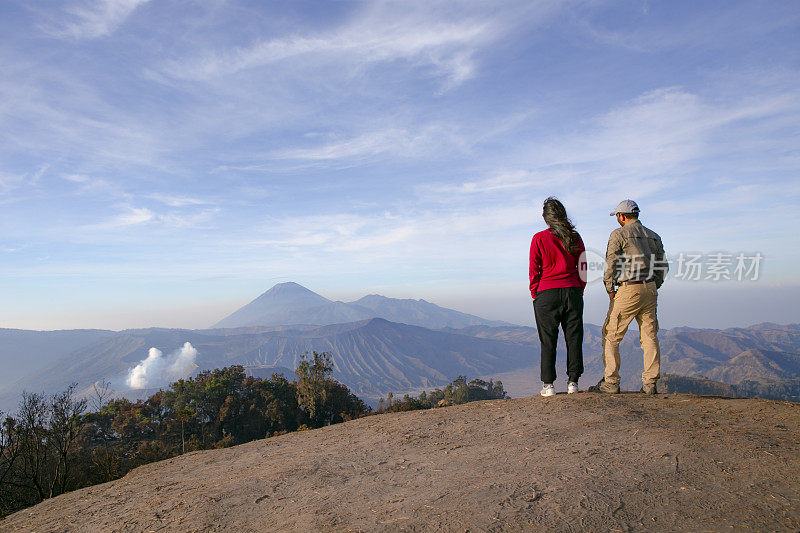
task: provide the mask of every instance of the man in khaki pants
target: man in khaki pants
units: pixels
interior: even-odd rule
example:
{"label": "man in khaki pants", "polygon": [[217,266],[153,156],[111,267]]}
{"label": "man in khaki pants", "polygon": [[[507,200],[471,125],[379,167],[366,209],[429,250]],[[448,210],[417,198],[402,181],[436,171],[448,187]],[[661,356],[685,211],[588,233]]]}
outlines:
{"label": "man in khaki pants", "polygon": [[660,350],[657,335],[658,330],[657,309],[657,290],[663,283],[668,267],[661,239],[658,234],[643,226],[639,220],[639,207],[633,200],[623,200],[611,214],[616,217],[621,227],[611,233],[608,244],[604,274],[604,282],[610,298],[610,305],[603,329],[603,346],[604,378],[595,386],[588,389],[593,392],[618,393],[620,389],[620,361],[619,346],[633,318],[638,322],[644,358],[641,393],[656,394],[656,383],[660,376]]}

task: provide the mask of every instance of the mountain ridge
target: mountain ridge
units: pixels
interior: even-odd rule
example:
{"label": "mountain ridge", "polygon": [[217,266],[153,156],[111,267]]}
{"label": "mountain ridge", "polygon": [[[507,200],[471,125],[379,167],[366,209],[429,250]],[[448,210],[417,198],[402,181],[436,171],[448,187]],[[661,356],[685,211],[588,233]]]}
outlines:
{"label": "mountain ridge", "polygon": [[481,324],[488,325],[510,325],[504,322],[485,319],[481,317],[442,307],[422,299],[397,299],[374,294],[370,294],[352,302],[332,301],[294,282],[286,282],[277,284],[253,300],[216,323],[209,329],[281,325],[320,325],[358,321],[375,317],[406,324],[438,329],[445,327],[462,327]]}
{"label": "mountain ridge", "polygon": [[[52,393],[62,389],[75,380],[83,389],[100,380],[116,379],[117,389],[124,390],[123,380],[130,368],[147,357],[150,346],[168,354],[188,341],[198,350],[197,361],[200,370],[239,364],[247,368],[280,366],[294,370],[305,352],[331,352],[335,368],[334,376],[371,404],[390,391],[395,395],[414,394],[444,385],[459,375],[503,380],[507,391],[516,396],[535,393],[539,385],[539,346],[536,328],[477,325],[458,330],[450,328],[436,330],[374,318],[354,322],[319,326],[300,325],[197,330],[154,328],[124,330],[63,356],[0,390],[0,409],[10,410],[15,407],[23,390]],[[660,335],[662,351],[662,372],[712,379],[734,384],[744,379],[789,380],[800,378],[800,328],[790,325],[767,328],[716,330],[661,330]],[[586,369],[580,385],[591,383],[602,375],[600,326],[586,324],[584,338],[584,365]],[[641,367],[641,353],[635,335],[629,335],[621,344],[623,388],[638,390]],[[563,363],[563,345],[558,359]]]}
{"label": "mountain ridge", "polygon": [[297,367],[304,353],[328,352],[333,355],[334,377],[368,400],[375,400],[389,392],[416,392],[444,385],[459,375],[475,375],[516,368],[538,361],[528,346],[487,339],[479,339],[376,318],[370,318],[355,322],[311,327],[307,326],[243,329],[244,333],[219,334],[221,330],[188,330],[157,328],[126,330],[62,358],[5,389],[0,397],[0,406],[10,410],[23,390],[55,392],[74,381],[82,388],[104,379],[113,381],[115,390],[124,390],[123,381],[129,369],[146,357],[151,346],[168,354],[189,341],[196,350],[198,370],[237,365],[248,367],[277,366],[293,369]]}

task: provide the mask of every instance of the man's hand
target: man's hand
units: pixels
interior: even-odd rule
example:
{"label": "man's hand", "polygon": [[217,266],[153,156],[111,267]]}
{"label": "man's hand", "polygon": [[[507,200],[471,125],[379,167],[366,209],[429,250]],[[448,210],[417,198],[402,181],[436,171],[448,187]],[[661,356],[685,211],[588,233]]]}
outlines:
{"label": "man's hand", "polygon": [[613,300],[615,298],[616,292],[617,291],[613,291],[613,292],[608,293],[610,300]]}

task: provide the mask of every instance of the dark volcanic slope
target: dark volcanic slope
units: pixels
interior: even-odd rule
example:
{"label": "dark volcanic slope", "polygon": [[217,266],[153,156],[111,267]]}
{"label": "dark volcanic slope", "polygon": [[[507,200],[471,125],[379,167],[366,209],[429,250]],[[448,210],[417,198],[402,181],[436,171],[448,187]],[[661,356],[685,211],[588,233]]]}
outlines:
{"label": "dark volcanic slope", "polygon": [[[334,377],[365,398],[377,398],[391,392],[415,391],[443,385],[460,375],[472,377],[511,370],[538,363],[538,353],[527,346],[500,340],[481,339],[376,319],[359,322],[316,327],[239,328],[232,330],[203,330],[149,329],[124,331],[61,359],[22,380],[4,396],[0,395],[0,405],[13,406],[23,390],[55,392],[76,381],[79,391],[102,379],[121,379],[130,368],[146,357],[150,346],[169,353],[188,341],[197,349],[197,364],[200,370],[234,365],[253,366],[280,366],[295,370],[305,352],[331,352],[334,365]],[[167,383],[153,383],[152,387],[164,387]]]}
{"label": "dark volcanic slope", "polygon": [[299,432],[222,450],[199,452],[138,468],[121,480],[60,496],[7,518],[0,526],[2,531],[325,531],[522,531],[798,531],[800,522],[800,406],[759,400],[733,400],[675,395],[652,397],[631,393],[612,397],[583,393],[576,395],[474,403],[448,408],[369,417],[319,430]]}

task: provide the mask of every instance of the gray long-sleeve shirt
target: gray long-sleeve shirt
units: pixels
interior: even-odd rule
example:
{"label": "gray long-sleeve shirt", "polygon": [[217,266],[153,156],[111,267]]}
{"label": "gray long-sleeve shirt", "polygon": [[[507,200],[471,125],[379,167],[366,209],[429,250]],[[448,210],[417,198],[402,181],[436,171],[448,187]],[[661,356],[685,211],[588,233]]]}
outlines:
{"label": "gray long-sleeve shirt", "polygon": [[626,281],[655,281],[657,288],[662,285],[668,269],[668,265],[660,236],[644,226],[638,220],[634,220],[613,231],[610,236],[607,249],[604,276],[604,282],[607,292],[613,292],[616,286]]}

